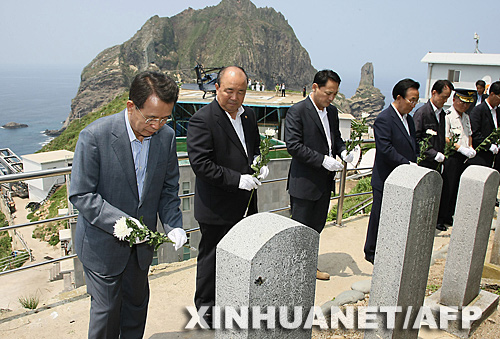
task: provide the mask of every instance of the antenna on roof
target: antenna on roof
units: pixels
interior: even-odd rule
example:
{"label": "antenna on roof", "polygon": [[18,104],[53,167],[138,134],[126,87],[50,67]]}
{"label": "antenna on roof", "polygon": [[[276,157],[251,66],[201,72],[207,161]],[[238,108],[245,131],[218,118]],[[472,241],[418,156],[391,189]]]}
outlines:
{"label": "antenna on roof", "polygon": [[475,50],[474,53],[482,53],[479,49],[478,47],[479,43],[479,39],[480,39],[479,35],[476,33],[474,33],[475,46]]}

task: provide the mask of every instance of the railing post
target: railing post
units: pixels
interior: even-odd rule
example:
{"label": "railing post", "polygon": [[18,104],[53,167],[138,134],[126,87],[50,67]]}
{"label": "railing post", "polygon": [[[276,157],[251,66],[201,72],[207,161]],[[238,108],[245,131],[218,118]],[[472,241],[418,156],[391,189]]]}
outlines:
{"label": "railing post", "polygon": [[345,192],[346,177],[347,171],[347,164],[344,160],[343,163],[344,167],[341,173],[340,187],[339,191],[340,195],[338,203],[337,214],[336,224],[339,226],[342,226],[342,221],[343,207]]}
{"label": "railing post", "polygon": [[[84,275],[83,266],[81,262],[77,256],[73,260],[73,275],[75,287],[76,288],[86,285]],[[68,223],[71,230],[71,254],[76,254],[74,243],[76,228],[76,218],[74,219],[69,219]],[[65,176],[67,195],[68,213],[72,214],[74,209],[69,199],[70,185],[70,174],[66,174]]]}

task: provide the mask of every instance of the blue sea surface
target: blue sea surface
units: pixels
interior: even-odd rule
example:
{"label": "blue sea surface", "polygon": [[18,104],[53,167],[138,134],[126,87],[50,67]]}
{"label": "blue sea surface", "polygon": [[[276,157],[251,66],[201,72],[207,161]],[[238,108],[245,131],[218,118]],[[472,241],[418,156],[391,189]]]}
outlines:
{"label": "blue sea surface", "polygon": [[8,67],[0,64],[0,126],[13,122],[28,124],[27,128],[10,129],[0,128],[0,148],[9,148],[19,156],[34,153],[51,139],[43,133],[46,129],[60,129],[64,121],[68,116],[71,110],[71,101],[76,95],[80,81],[81,66],[33,66],[25,67],[18,66]]}

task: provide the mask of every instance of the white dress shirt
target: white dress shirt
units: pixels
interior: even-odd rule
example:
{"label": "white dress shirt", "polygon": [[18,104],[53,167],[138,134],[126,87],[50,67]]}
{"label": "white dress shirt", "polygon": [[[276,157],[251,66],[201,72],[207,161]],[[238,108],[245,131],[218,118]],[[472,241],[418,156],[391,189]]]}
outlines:
{"label": "white dress shirt", "polygon": [[321,110],[318,109],[311,96],[309,94],[309,98],[313,104],[317,112],[323,127],[327,140],[329,152],[328,156],[332,156],[332,149],[331,134],[327,112],[326,107]]}
{"label": "white dress shirt", "polygon": [[151,137],[144,137],[142,143],[138,140],[133,131],[130,124],[128,110],[125,110],[125,117],[126,127],[130,141],[133,158],[135,169],[136,177],[139,199],[141,199],[147,167],[147,163],[149,152]]}
{"label": "white dress shirt", "polygon": [[435,115],[438,122],[439,124],[440,120],[440,115],[442,108],[438,109],[432,102],[431,100],[430,102],[432,107]]}
{"label": "white dress shirt", "polygon": [[492,117],[494,123],[495,129],[498,128],[497,121],[497,114],[496,107],[494,108],[490,105],[488,101],[486,99],[486,103],[490,110]]}
{"label": "white dress shirt", "polygon": [[240,105],[236,114],[236,118],[234,120],[229,113],[225,111],[241,143],[246,155],[248,156],[248,152],[247,150],[244,132],[242,124],[241,116],[244,112],[244,108]]}
{"label": "white dress shirt", "polygon": [[409,135],[411,136],[409,129],[409,126],[407,120],[407,114],[401,115],[403,114],[400,114],[396,107],[395,107],[392,102],[391,105],[396,112],[398,116],[401,120],[408,134]]}

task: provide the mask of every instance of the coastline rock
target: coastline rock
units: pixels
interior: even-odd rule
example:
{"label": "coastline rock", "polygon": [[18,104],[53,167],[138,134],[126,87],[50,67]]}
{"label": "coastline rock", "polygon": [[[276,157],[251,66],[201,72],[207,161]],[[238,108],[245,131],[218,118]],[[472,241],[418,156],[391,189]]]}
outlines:
{"label": "coastline rock", "polygon": [[50,130],[46,129],[43,133],[47,136],[52,137],[56,137],[60,135],[61,134],[61,130]]}
{"label": "coastline rock", "polygon": [[26,124],[18,123],[14,122],[10,122],[2,126],[3,128],[10,129],[25,128],[29,126]]}
{"label": "coastline rock", "polygon": [[367,114],[367,123],[372,126],[376,117],[385,106],[385,97],[378,88],[374,87],[374,72],[373,63],[367,62],[362,68],[360,82],[355,94],[349,99],[351,113],[355,118],[360,119]]}

